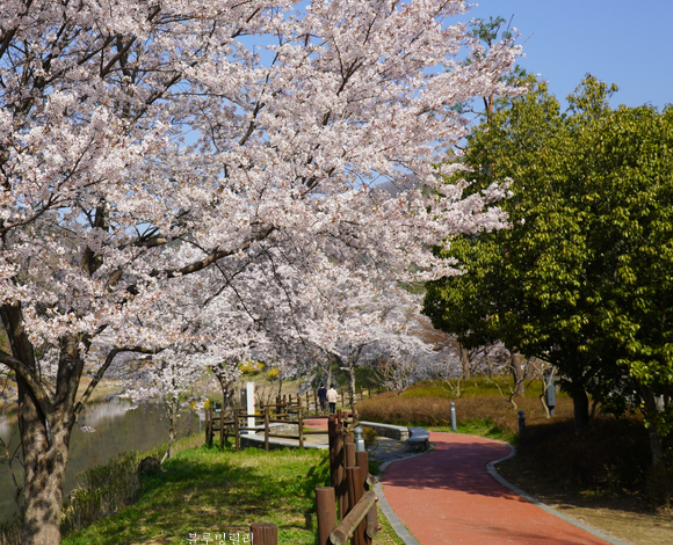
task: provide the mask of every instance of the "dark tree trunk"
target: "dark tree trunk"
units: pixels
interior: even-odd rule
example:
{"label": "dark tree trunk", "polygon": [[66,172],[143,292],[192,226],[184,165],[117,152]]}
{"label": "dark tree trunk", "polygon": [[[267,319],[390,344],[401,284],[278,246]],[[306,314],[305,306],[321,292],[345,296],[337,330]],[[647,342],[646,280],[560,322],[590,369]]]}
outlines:
{"label": "dark tree trunk", "polygon": [[33,403],[20,395],[22,439],[25,470],[25,479],[23,491],[24,501],[24,514],[22,533],[22,545],[58,545],[60,541],[60,523],[63,501],[63,493],[72,423],[68,424],[60,418],[45,419]]}
{"label": "dark tree trunk", "polygon": [[173,454],[174,446],[176,438],[177,419],[179,411],[179,399],[174,394],[169,402],[169,415],[170,419],[169,440],[169,446],[165,456],[162,460],[162,464],[165,459],[169,459]]}
{"label": "dark tree trunk", "polygon": [[572,393],[574,413],[574,422],[576,431],[580,431],[585,428],[589,421],[589,403],[588,396],[585,390],[579,390]]}
{"label": "dark tree trunk", "polygon": [[355,390],[355,363],[349,364],[349,397],[351,410],[353,415],[356,415]]}
{"label": "dark tree trunk", "polygon": [[644,403],[645,415],[650,417],[649,419],[651,423],[648,430],[648,434],[653,465],[657,464],[661,459],[663,455],[663,449],[661,433],[656,424],[657,421],[656,416],[659,411],[655,398],[654,393],[650,387],[641,387]]}
{"label": "dark tree trunk", "polygon": [[332,363],[333,362],[329,361],[327,366],[326,377],[326,387],[328,388],[331,386],[332,382]]}
{"label": "dark tree trunk", "polygon": [[21,372],[17,371],[18,399],[18,420],[21,437],[24,469],[22,545],[58,545],[60,541],[60,522],[62,510],[65,475],[69,451],[69,442],[75,421],[75,401],[84,363],[79,356],[79,345],[81,338],[71,336],[61,339],[55,391],[51,396],[41,387],[33,348],[23,327],[22,310],[19,305],[3,305],[0,312],[12,349],[13,357],[23,365]]}
{"label": "dark tree trunk", "polygon": [[651,426],[648,431],[650,445],[653,465],[657,464],[661,459],[663,455],[663,451],[661,434],[656,426]]}
{"label": "dark tree trunk", "polygon": [[219,372],[217,367],[213,368],[211,367],[215,374],[219,382],[222,394],[222,404],[223,410],[231,411],[233,408],[233,399],[232,390],[233,380],[229,379],[226,379],[223,373]]}
{"label": "dark tree trunk", "polygon": [[514,387],[513,391],[514,395],[525,395],[525,379],[526,359],[522,354],[514,353],[512,355],[510,369],[513,376],[514,383]]}

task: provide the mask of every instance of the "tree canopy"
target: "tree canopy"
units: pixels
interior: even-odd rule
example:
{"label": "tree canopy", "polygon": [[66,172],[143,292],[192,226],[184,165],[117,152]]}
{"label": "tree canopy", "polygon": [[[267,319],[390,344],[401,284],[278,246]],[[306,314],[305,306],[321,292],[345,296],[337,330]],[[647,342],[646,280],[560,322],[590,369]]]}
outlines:
{"label": "tree canopy", "polygon": [[[207,0],[9,0],[0,6],[0,312],[12,352],[0,351],[0,362],[16,375],[25,472],[23,544],[58,544],[60,509],[70,433],[83,402],[76,403],[79,381],[85,371],[93,375],[92,389],[114,366],[121,375],[131,373],[122,353],[155,353],[165,349],[202,351],[207,360],[236,362],[262,337],[292,340],[303,327],[308,293],[319,297],[335,268],[354,279],[383,285],[403,279],[431,278],[451,272],[451,263],[434,256],[427,248],[453,233],[499,228],[502,214],[488,205],[501,191],[462,199],[462,187],[438,183],[434,166],[466,133],[466,123],[454,106],[470,97],[516,92],[499,77],[511,69],[520,49],[505,39],[466,66],[461,60],[478,46],[478,40],[450,18],[469,9],[464,0],[311,0]],[[404,188],[394,194],[381,188],[383,179]]]}
{"label": "tree canopy", "polygon": [[[460,261],[466,274],[429,283],[424,308],[435,326],[454,333],[468,346],[500,339],[512,350],[544,359],[559,367],[565,388],[573,395],[580,413],[586,413],[586,391],[606,408],[619,412],[627,401],[642,408],[650,427],[654,458],[660,455],[659,436],[669,433],[672,424],[671,389],[673,382],[673,327],[669,313],[673,291],[673,107],[660,112],[652,106],[610,108],[608,98],[617,89],[588,76],[568,99],[569,109],[563,113],[557,100],[547,92],[546,85],[528,76],[529,94],[510,100],[499,100],[492,115],[472,131],[463,161],[472,169],[465,176],[471,183],[469,191],[478,193],[495,179],[510,178],[512,195],[502,205],[509,215],[510,229],[492,233],[453,237],[437,252]],[[578,414],[580,425],[586,414]]]}

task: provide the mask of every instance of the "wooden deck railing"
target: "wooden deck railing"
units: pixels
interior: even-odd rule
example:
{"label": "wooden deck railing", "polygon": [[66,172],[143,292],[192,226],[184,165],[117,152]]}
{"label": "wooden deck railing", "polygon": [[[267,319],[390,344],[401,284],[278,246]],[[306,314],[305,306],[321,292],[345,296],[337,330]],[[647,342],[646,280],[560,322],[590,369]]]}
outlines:
{"label": "wooden deck railing", "polygon": [[[208,446],[212,446],[216,436],[218,436],[220,449],[224,447],[225,440],[231,435],[234,439],[236,451],[240,450],[241,438],[241,431],[264,432],[264,442],[265,450],[269,451],[269,438],[280,438],[297,440],[300,448],[304,447],[305,435],[318,434],[329,434],[325,430],[304,430],[304,422],[306,418],[329,418],[321,412],[316,397],[308,394],[298,396],[276,396],[276,403],[259,403],[259,413],[251,414],[244,413],[240,408],[217,411],[211,407],[205,410],[205,441]],[[297,435],[292,435],[285,433],[273,433],[270,426],[273,422],[297,426]],[[380,392],[382,390],[359,389],[355,394],[359,402]],[[249,417],[255,418],[256,425],[253,429],[240,422],[246,422]]]}

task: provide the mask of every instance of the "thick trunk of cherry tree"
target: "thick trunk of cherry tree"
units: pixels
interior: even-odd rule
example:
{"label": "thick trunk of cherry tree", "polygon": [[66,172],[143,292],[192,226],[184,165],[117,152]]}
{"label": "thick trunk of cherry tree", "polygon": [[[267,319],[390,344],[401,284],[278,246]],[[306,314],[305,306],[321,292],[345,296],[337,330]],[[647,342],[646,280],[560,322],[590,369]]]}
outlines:
{"label": "thick trunk of cherry tree", "polygon": [[234,378],[229,378],[217,367],[211,367],[211,369],[214,373],[219,383],[222,394],[222,404],[223,410],[230,411],[233,409],[233,402],[232,387],[234,382]]}
{"label": "thick trunk of cherry tree", "polygon": [[62,510],[64,482],[69,450],[69,442],[75,419],[75,398],[81,375],[83,364],[78,353],[79,339],[69,337],[61,340],[55,392],[50,396],[41,388],[34,350],[24,329],[21,305],[2,305],[0,312],[12,349],[12,354],[21,368],[17,370],[18,400],[18,420],[21,437],[24,472],[24,482],[22,492],[23,512],[22,545],[58,545],[60,541],[60,522]]}
{"label": "thick trunk of cherry tree", "polygon": [[471,379],[471,365],[469,355],[469,351],[460,344],[458,346],[462,372],[462,379],[467,380]]}
{"label": "thick trunk of cherry tree", "polygon": [[513,391],[514,395],[525,395],[525,381],[526,359],[522,354],[516,353],[512,355],[510,368],[513,376],[514,384],[514,389]]}
{"label": "thick trunk of cherry tree", "polygon": [[69,443],[72,427],[72,419],[64,418],[63,411],[48,420],[36,406],[28,393],[19,394],[21,431],[25,472],[23,492],[24,504],[22,531],[22,545],[58,545],[60,541],[60,525],[63,501],[63,493],[69,448]]}
{"label": "thick trunk of cherry tree", "polygon": [[355,390],[355,365],[353,364],[349,366],[349,402],[353,415],[357,414],[356,413]]}

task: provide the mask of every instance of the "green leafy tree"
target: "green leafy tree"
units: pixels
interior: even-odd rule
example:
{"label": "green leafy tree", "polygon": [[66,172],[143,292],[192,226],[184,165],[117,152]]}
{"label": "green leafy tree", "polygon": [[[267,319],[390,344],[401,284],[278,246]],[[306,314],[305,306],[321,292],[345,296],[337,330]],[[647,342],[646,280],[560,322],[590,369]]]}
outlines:
{"label": "green leafy tree", "polygon": [[548,93],[546,85],[528,76],[529,94],[510,101],[497,101],[488,121],[474,129],[463,161],[473,170],[467,174],[472,192],[481,191],[495,181],[511,178],[513,196],[502,204],[512,221],[510,230],[473,237],[457,237],[439,251],[464,263],[465,275],[429,283],[424,308],[436,327],[455,334],[466,347],[501,339],[509,349],[548,360],[561,370],[564,387],[575,400],[575,418],[578,428],[585,426],[590,412],[587,392],[608,411],[621,412],[628,403],[642,409],[649,427],[653,459],[661,457],[661,436],[668,435],[673,426],[671,399],[673,380],[673,329],[669,310],[673,291],[673,108],[660,112],[651,107],[609,109],[608,98],[616,90],[588,75],[569,100],[568,112],[562,113],[558,101]]}

